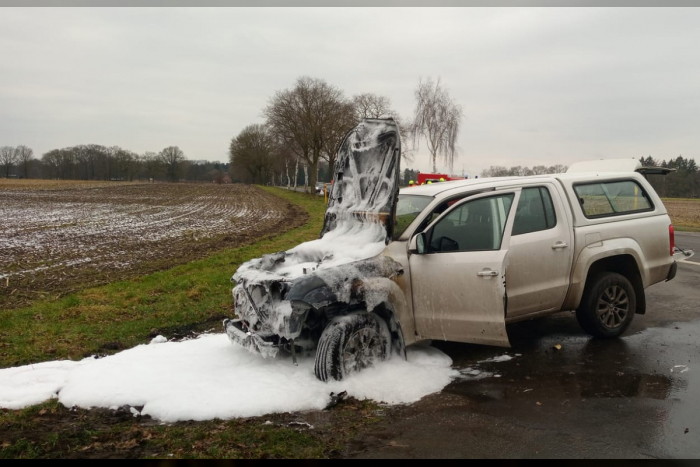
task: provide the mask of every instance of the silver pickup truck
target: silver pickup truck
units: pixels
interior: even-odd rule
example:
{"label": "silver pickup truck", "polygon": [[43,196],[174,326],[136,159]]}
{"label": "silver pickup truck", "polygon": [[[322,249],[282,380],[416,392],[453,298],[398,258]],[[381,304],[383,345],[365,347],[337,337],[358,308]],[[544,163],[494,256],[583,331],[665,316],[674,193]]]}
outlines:
{"label": "silver pickup truck", "polygon": [[398,190],[400,143],[397,125],[391,120],[364,120],[341,144],[321,237],[284,252],[267,255],[243,264],[233,276],[236,319],[226,319],[223,326],[232,342],[273,358],[281,348],[295,356],[298,352],[315,353],[315,374],[321,381],[338,380],[393,355],[405,356],[405,347],[426,340],[442,340],[509,347],[506,323],[573,309],[584,332],[600,338],[621,336],[636,315],[646,313],[645,287],[673,279],[676,273],[673,226],[661,200],[644,177],[636,159],[607,160],[573,165],[567,173],[524,177],[498,177],[442,182]]}

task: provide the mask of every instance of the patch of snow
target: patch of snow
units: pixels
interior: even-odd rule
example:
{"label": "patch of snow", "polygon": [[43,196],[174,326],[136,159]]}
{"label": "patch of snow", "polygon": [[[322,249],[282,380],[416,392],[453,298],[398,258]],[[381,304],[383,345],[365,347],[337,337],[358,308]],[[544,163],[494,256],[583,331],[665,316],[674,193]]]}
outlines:
{"label": "patch of snow", "polygon": [[150,341],[150,344],[158,344],[167,342],[168,340],[167,338],[161,335],[158,335]]}
{"label": "patch of snow", "polygon": [[477,363],[497,363],[506,362],[511,360],[515,358],[515,357],[505,354],[500,356],[499,356],[480,361]]}

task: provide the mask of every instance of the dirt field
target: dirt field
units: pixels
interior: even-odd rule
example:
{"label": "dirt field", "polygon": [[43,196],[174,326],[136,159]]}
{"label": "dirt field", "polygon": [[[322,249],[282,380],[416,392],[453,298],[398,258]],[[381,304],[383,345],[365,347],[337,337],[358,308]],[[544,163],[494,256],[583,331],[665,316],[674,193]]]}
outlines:
{"label": "dirt field", "polygon": [[663,201],[668,211],[673,223],[676,228],[680,227],[680,228],[688,230],[700,231],[700,199],[683,199],[665,198]]}
{"label": "dirt field", "polygon": [[121,183],[94,182],[0,180],[0,307],[7,309],[27,304],[35,298],[61,295],[71,291],[165,268],[201,257],[214,250],[247,243],[267,234],[281,232],[297,226],[305,221],[305,214],[298,208],[255,187],[240,185]]}

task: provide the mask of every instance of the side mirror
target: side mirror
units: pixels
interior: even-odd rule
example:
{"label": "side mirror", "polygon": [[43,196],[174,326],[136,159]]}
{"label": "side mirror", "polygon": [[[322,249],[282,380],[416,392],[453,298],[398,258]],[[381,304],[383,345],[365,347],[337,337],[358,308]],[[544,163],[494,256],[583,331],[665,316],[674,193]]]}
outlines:
{"label": "side mirror", "polygon": [[426,235],[425,232],[421,232],[413,237],[410,241],[409,246],[409,253],[416,254],[425,254],[427,251],[426,245],[427,245]]}

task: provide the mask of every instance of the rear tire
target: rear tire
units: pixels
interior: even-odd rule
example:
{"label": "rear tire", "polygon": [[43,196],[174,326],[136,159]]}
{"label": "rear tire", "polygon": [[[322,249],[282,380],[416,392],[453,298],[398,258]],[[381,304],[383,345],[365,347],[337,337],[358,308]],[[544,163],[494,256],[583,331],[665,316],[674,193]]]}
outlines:
{"label": "rear tire", "polygon": [[385,360],[390,356],[391,340],[391,335],[385,321],[375,314],[363,311],[335,318],[327,326],[320,337],[317,349],[315,364],[315,374],[318,379],[325,382],[332,380],[340,381],[352,374],[371,366],[376,362]]}
{"label": "rear tire", "polygon": [[626,277],[618,273],[606,272],[592,278],[590,285],[587,285],[580,306],[576,311],[576,317],[583,330],[594,337],[603,338],[614,338],[622,334],[632,322],[636,309],[636,297],[634,288]]}

